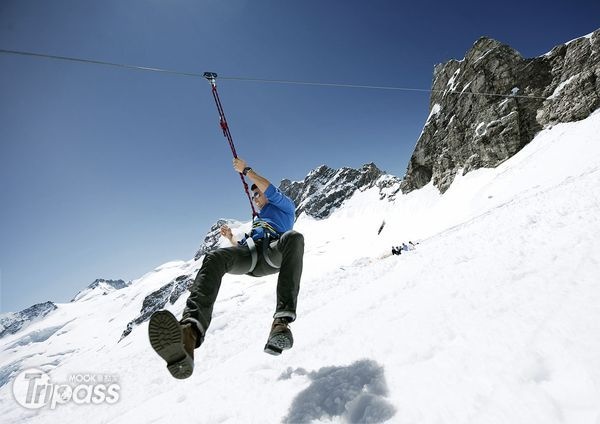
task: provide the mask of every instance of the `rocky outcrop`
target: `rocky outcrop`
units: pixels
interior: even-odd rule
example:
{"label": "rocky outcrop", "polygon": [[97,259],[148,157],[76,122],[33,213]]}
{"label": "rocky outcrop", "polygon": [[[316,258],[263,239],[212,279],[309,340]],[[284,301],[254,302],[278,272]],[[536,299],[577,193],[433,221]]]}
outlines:
{"label": "rocky outcrop", "polygon": [[191,275],[181,275],[145,297],[140,311],[140,315],[128,323],[126,328],[123,332],[120,339],[121,340],[130,334],[134,327],[148,320],[153,313],[164,308],[167,303],[174,304],[186,290],[188,290],[193,283],[194,279]]}
{"label": "rocky outcrop", "polygon": [[216,249],[218,246],[221,238],[220,231],[221,226],[226,225],[224,224],[230,225],[237,221],[223,219],[219,219],[216,223],[212,225],[205,237],[200,247],[194,255],[194,259],[197,260],[204,255],[209,252]]}
{"label": "rocky outcrop", "polygon": [[583,119],[600,106],[600,29],[593,33],[570,42],[556,47],[544,56],[550,67],[553,79],[550,88],[543,93],[549,97],[538,112],[537,119],[542,125],[574,121]]}
{"label": "rocky outcrop", "polygon": [[285,179],[280,184],[281,191],[292,199],[296,205],[296,217],[304,213],[315,218],[320,219],[328,217],[332,211],[353,195],[357,190],[362,191],[375,186],[384,173],[376,167],[372,162],[357,169],[345,167],[338,169],[333,169],[325,165],[319,167],[309,173],[303,181],[292,181]]}
{"label": "rocky outcrop", "polygon": [[[303,213],[317,219],[323,219],[329,216],[335,209],[339,207],[357,191],[362,191],[374,187],[378,187],[380,200],[394,200],[396,195],[400,192],[400,186],[401,180],[378,169],[374,163],[364,164],[359,170],[347,167],[335,169],[322,165],[313,170],[301,181],[291,181],[287,179],[282,180],[279,188],[282,192],[293,200],[296,206],[296,218]],[[210,228],[195,256],[196,261],[203,255],[219,247],[221,240],[220,227],[225,224],[232,226],[238,226],[242,223],[232,220],[220,219]]]}
{"label": "rocky outcrop", "polygon": [[130,284],[121,279],[117,280],[97,279],[86,288],[78,293],[71,301],[72,302],[81,300],[86,299],[95,294],[106,295],[114,290],[118,290],[122,289],[126,287]]}
{"label": "rocky outcrop", "polygon": [[525,59],[515,49],[490,38],[480,38],[461,61],[451,60],[435,67],[429,115],[417,143],[401,186],[404,193],[423,187],[431,181],[442,193],[448,188],[459,170],[465,173],[481,167],[494,167],[510,157],[531,141],[537,132],[549,125],[583,119],[600,106],[600,29],[592,34],[553,48],[550,52],[537,58]]}
{"label": "rocky outcrop", "polygon": [[0,317],[0,338],[10,334],[14,334],[29,325],[33,322],[46,316],[53,311],[57,309],[57,306],[52,302],[48,301],[43,303],[36,304],[19,312],[6,314]]}

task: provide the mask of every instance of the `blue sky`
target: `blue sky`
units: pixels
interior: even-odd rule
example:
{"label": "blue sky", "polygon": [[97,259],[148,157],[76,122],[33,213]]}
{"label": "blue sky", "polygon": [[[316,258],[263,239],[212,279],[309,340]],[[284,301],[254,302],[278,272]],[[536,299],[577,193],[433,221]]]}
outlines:
{"label": "blue sky", "polygon": [[[35,58],[0,54],[0,310],[14,311],[45,300],[64,302],[96,278],[133,279],[167,261],[191,258],[211,224],[220,217],[248,220],[251,214],[238,177],[231,168],[231,154],[219,128],[208,82],[202,79]],[[462,57],[478,37],[488,35],[512,46],[526,57],[541,55],[556,45],[599,28],[600,5],[587,1],[537,2],[415,2],[409,5],[398,1],[171,0],[103,0],[1,0],[0,5],[0,48],[27,51],[194,72],[212,71],[231,76],[430,88],[434,64]],[[277,185],[282,178],[301,179],[317,165],[358,167],[372,161],[392,174],[402,176],[428,111],[428,93],[282,85],[222,80],[218,87],[239,155]]]}

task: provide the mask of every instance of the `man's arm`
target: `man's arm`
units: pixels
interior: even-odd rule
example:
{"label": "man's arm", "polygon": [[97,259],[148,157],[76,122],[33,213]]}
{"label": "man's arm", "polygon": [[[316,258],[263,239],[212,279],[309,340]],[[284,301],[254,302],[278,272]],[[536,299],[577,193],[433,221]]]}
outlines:
{"label": "man's arm", "polygon": [[[246,174],[250,179],[256,185],[260,191],[264,193],[267,189],[271,183],[268,180],[257,173],[252,169],[246,172]],[[236,171],[243,174],[244,169],[248,166],[246,162],[242,159],[238,158],[233,158],[233,166]]]}

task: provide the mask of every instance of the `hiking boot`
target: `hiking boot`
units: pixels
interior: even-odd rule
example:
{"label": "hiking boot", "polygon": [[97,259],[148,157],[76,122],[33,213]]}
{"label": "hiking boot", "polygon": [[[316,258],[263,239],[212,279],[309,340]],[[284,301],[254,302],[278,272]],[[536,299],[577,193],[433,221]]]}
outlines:
{"label": "hiking boot", "polygon": [[290,349],[293,345],[293,337],[291,331],[288,326],[289,322],[288,318],[283,317],[281,318],[276,318],[273,322],[270,334],[266,346],[265,344],[264,352],[274,355],[280,355],[284,349],[285,350]]}
{"label": "hiking boot", "polygon": [[149,337],[151,346],[167,363],[167,367],[172,376],[178,379],[183,379],[188,378],[192,374],[194,366],[194,351],[199,334],[192,324],[187,323],[181,324],[170,311],[158,311],[151,316],[148,329]]}

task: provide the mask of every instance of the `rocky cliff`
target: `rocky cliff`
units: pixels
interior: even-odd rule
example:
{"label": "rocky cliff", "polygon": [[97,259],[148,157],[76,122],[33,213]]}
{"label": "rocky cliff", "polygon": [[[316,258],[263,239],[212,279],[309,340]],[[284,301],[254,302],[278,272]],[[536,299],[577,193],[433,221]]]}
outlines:
{"label": "rocky cliff", "polygon": [[6,314],[0,317],[0,338],[10,334],[14,334],[20,330],[25,328],[33,322],[42,318],[57,309],[57,306],[52,302],[48,301],[43,303],[36,304],[19,312]]}
{"label": "rocky cliff", "polygon": [[218,219],[211,227],[208,231],[200,247],[195,254],[194,257],[197,260],[203,255],[215,249],[219,243],[221,238],[220,231],[221,226],[226,224],[231,226],[236,221],[224,219]]}
{"label": "rocky cliff", "polygon": [[120,341],[127,336],[133,331],[134,327],[150,319],[151,315],[155,312],[164,308],[167,303],[174,304],[184,292],[188,290],[194,281],[194,276],[190,275],[181,275],[164,285],[159,289],[149,294],[144,298],[139,315],[128,323],[120,338]]}
{"label": "rocky cliff", "polygon": [[389,195],[384,190],[390,183],[391,179],[373,163],[363,165],[360,169],[344,167],[339,169],[335,169],[322,165],[312,171],[301,181],[292,181],[285,179],[280,184],[280,190],[292,199],[296,205],[296,217],[304,213],[315,218],[320,219],[328,217],[331,212],[352,196],[357,190],[362,191],[375,186],[379,187],[383,198]]}
{"label": "rocky cliff", "polygon": [[418,140],[401,186],[404,193],[420,188],[432,181],[442,193],[449,187],[458,172],[466,173],[480,167],[494,167],[514,154],[531,141],[534,135],[544,127],[557,123],[584,119],[600,105],[600,29],[591,34],[558,46],[543,56],[528,59],[523,57],[514,49],[493,39],[483,37],[478,39],[462,60],[451,60],[435,67],[430,105],[430,113]]}
{"label": "rocky cliff", "polygon": [[72,302],[80,300],[98,294],[104,295],[115,290],[119,290],[127,287],[130,283],[124,281],[120,279],[116,280],[97,279],[86,288],[78,293],[71,301]]}

